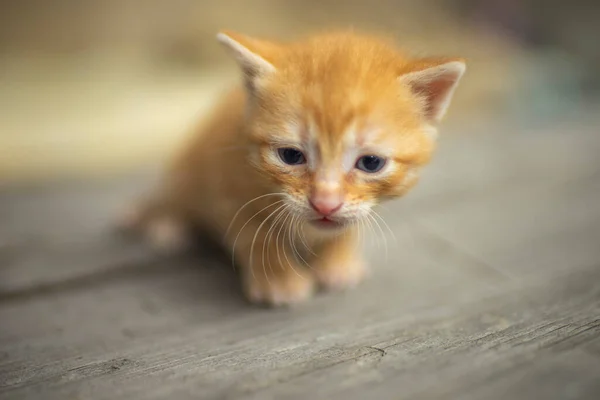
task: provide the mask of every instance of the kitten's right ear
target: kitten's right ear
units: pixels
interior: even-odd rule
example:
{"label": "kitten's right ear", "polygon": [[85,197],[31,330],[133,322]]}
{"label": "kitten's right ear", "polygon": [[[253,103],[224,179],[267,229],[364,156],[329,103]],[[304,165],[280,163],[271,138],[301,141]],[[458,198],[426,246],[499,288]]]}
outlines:
{"label": "kitten's right ear", "polygon": [[271,43],[256,39],[232,32],[224,31],[217,34],[217,40],[226,47],[229,53],[233,56],[240,67],[249,83],[253,84],[255,80],[265,77],[275,72],[277,68],[272,64],[272,60],[276,51],[276,45]]}

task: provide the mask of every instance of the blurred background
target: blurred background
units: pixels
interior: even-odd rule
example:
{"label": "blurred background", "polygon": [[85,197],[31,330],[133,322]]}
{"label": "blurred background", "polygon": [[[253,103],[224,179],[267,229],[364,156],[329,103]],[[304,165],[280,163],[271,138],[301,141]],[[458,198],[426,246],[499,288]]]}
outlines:
{"label": "blurred background", "polygon": [[444,54],[468,57],[470,67],[451,109],[448,124],[458,127],[478,121],[512,121],[517,124],[548,123],[581,113],[592,113],[598,110],[600,55],[600,5],[595,1],[517,0],[187,0],[0,0],[0,182],[33,182],[119,175],[162,162],[223,88],[234,83],[238,71],[214,39],[216,31],[227,28],[248,34],[283,39],[292,38],[324,28],[353,26],[357,29],[395,34],[399,44],[418,54]]}

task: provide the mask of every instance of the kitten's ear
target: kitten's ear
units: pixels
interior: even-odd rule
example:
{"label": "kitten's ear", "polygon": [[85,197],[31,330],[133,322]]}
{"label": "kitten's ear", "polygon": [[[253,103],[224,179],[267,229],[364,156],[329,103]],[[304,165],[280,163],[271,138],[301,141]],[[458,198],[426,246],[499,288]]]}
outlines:
{"label": "kitten's ear", "polygon": [[435,123],[440,121],[444,116],[460,80],[466,69],[466,65],[463,59],[422,59],[410,65],[408,70],[401,74],[399,78],[401,83],[409,86],[412,92],[418,96],[423,102],[423,107],[425,115],[428,121]]}
{"label": "kitten's ear", "polygon": [[276,68],[272,63],[272,59],[276,51],[276,45],[268,42],[252,38],[239,34],[227,31],[223,31],[217,34],[217,40],[226,47],[228,51],[235,59],[250,84],[257,80],[275,72]]}

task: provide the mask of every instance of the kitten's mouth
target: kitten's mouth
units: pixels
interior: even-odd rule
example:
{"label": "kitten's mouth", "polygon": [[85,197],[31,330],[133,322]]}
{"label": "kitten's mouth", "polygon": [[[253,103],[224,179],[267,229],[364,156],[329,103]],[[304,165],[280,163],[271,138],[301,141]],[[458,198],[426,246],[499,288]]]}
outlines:
{"label": "kitten's mouth", "polygon": [[316,219],[312,220],[311,223],[317,227],[329,229],[336,228],[343,226],[343,222],[333,220],[326,217],[322,217],[324,218]]}

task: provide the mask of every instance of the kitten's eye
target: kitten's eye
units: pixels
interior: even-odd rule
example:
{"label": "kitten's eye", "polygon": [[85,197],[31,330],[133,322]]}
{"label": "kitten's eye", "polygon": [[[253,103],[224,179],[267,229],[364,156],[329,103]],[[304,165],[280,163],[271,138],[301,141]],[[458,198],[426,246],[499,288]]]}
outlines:
{"label": "kitten's eye", "polygon": [[300,151],[296,149],[292,148],[281,148],[277,150],[279,156],[283,162],[289,165],[297,165],[304,164],[306,161],[304,154]]}
{"label": "kitten's eye", "polygon": [[384,166],[386,162],[383,158],[376,156],[370,155],[359,158],[356,164],[356,168],[365,172],[370,173],[374,173],[380,171]]}

